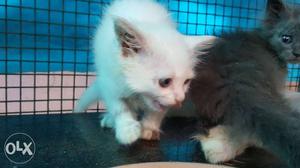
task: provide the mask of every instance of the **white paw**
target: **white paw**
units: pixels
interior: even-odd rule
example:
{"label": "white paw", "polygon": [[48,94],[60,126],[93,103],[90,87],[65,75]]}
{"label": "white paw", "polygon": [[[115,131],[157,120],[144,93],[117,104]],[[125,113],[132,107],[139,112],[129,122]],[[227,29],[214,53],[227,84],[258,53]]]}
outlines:
{"label": "white paw", "polygon": [[204,153],[206,159],[211,163],[220,163],[231,160],[231,159],[235,158],[236,155],[234,150],[232,148],[231,144],[228,143],[225,139],[211,138],[202,138],[201,143],[202,149]]}
{"label": "white paw", "polygon": [[145,140],[159,140],[160,138],[160,131],[158,130],[154,130],[147,128],[143,128],[143,129],[142,133],[141,138]]}
{"label": "white paw", "polygon": [[228,161],[235,158],[238,154],[242,153],[246,146],[247,145],[242,145],[240,141],[235,139],[229,135],[229,134],[226,127],[222,126],[218,126],[209,130],[209,132],[208,136],[205,136],[201,135],[194,137],[199,140],[200,140],[202,148],[202,149],[207,160],[211,163],[220,163]]}
{"label": "white paw", "polygon": [[114,124],[114,117],[109,114],[104,114],[103,118],[101,120],[101,124],[100,122],[101,126],[101,127],[112,128],[113,128]]}
{"label": "white paw", "polygon": [[125,145],[130,144],[134,142],[140,138],[141,134],[141,126],[139,122],[134,120],[127,120],[127,121],[120,123],[119,122],[116,126],[116,137],[117,139],[120,143]]}

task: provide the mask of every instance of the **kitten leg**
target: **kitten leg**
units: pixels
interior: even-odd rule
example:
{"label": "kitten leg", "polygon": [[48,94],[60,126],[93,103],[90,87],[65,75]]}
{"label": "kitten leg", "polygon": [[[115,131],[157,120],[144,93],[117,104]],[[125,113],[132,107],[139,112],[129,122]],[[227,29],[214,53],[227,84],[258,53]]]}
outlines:
{"label": "kitten leg", "polygon": [[134,115],[127,107],[122,101],[119,102],[113,106],[110,112],[112,112],[115,119],[114,126],[115,130],[115,134],[116,138],[121,144],[126,144],[124,145],[130,144],[136,141],[141,135],[141,124],[136,120]]}
{"label": "kitten leg", "polygon": [[113,114],[112,114],[108,112],[106,112],[101,119],[101,120],[100,124],[102,128],[114,128],[114,119],[115,121]]}
{"label": "kitten leg", "polygon": [[164,117],[166,113],[167,112],[150,112],[145,116],[141,122],[142,122],[142,133],[141,138],[147,140],[159,140],[160,138],[160,127],[162,120]]}
{"label": "kitten leg", "polygon": [[78,100],[75,108],[74,111],[76,113],[84,112],[88,107],[88,106],[97,101],[99,96],[99,92],[97,88],[97,82],[95,82],[87,88],[81,96],[79,100]]}
{"label": "kitten leg", "polygon": [[233,137],[233,136],[229,134],[229,130],[228,127],[222,126],[219,125],[209,130],[209,132],[208,136],[202,135],[198,135],[194,137],[201,142],[202,149],[207,160],[211,163],[221,163],[235,158],[236,156],[241,154],[250,144],[248,138],[241,138]]}

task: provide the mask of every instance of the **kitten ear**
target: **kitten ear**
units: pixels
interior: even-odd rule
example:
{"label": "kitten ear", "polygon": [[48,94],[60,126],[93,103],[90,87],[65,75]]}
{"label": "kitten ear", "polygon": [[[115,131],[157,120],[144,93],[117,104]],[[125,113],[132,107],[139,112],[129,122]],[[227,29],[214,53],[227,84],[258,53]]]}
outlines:
{"label": "kitten ear", "polygon": [[189,47],[189,48],[194,49],[196,46],[209,44],[214,42],[214,41],[219,38],[215,36],[184,36],[184,39],[186,43]]}
{"label": "kitten ear", "polygon": [[281,1],[283,0],[269,0],[267,1],[266,12],[267,14],[265,22],[268,23],[272,23],[276,22],[280,19],[283,18],[281,17],[287,13],[287,9],[283,2]]}
{"label": "kitten ear", "polygon": [[212,46],[217,39],[218,41],[218,37],[214,36],[185,36],[185,38],[184,38],[189,47],[192,51],[193,56],[197,56],[201,55],[205,53],[204,51],[205,51],[211,47],[213,47]]}
{"label": "kitten ear", "polygon": [[144,41],[142,35],[129,24],[131,23],[129,23],[123,19],[119,18],[115,18],[117,19],[114,19],[114,27],[116,35],[122,49],[122,55],[126,57],[127,57],[133,54],[133,53],[137,53],[141,52]]}

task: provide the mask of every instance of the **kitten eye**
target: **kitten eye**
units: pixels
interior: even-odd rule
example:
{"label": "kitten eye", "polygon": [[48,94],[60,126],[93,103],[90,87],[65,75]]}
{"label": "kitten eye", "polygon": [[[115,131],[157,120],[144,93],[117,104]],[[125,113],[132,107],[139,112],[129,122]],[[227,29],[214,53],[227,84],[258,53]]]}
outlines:
{"label": "kitten eye", "polygon": [[172,81],[172,79],[170,78],[166,78],[164,79],[159,79],[159,84],[162,88],[166,88],[166,87],[170,86],[170,85]]}
{"label": "kitten eye", "polygon": [[290,44],[293,40],[292,36],[290,35],[282,35],[282,39],[281,37],[282,42],[286,44]]}
{"label": "kitten eye", "polygon": [[191,79],[187,79],[186,81],[185,79],[184,85],[188,85],[186,84],[190,83]]}

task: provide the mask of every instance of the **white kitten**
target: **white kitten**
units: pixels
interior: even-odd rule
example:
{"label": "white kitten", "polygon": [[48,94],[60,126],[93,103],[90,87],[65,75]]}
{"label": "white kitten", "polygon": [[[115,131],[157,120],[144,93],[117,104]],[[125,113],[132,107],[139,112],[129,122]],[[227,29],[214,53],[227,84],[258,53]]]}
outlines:
{"label": "white kitten", "polygon": [[[194,77],[193,69],[196,59],[192,55],[192,51],[185,42],[184,36],[178,33],[173,22],[170,20],[168,12],[156,2],[149,0],[117,0],[107,10],[97,31],[94,41],[95,60],[97,76],[96,80],[86,91],[80,99],[74,112],[82,112],[92,103],[100,99],[104,101],[108,112],[105,115],[101,122],[101,126],[114,128],[117,140],[122,144],[130,144],[134,142],[139,138],[150,139],[159,139],[160,124],[168,107],[173,106],[179,106],[184,99],[186,91],[188,90],[190,81]],[[144,112],[141,121],[138,121],[137,116],[140,109]]]}

